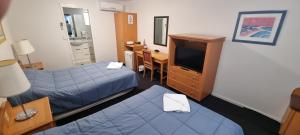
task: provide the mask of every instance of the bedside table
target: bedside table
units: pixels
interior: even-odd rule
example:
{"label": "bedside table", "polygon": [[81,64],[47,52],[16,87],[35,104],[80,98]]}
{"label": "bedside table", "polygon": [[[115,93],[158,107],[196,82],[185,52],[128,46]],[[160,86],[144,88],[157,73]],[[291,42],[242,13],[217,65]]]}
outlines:
{"label": "bedside table", "polygon": [[22,111],[21,106],[13,107],[7,102],[6,101],[5,109],[7,113],[6,116],[4,112],[4,119],[6,119],[0,122],[3,122],[3,134],[8,135],[30,134],[31,134],[51,128],[55,127],[55,123],[53,120],[48,97],[46,97],[24,104],[25,109],[26,108],[36,108],[38,112],[37,113],[36,115],[29,119],[24,121],[19,122],[15,121],[15,118],[17,113]]}
{"label": "bedside table", "polygon": [[[35,62],[37,63],[32,63],[32,69],[41,70],[45,69],[44,68],[44,67],[42,63],[43,62]],[[24,64],[20,65],[22,69],[31,69],[30,65],[28,64]]]}

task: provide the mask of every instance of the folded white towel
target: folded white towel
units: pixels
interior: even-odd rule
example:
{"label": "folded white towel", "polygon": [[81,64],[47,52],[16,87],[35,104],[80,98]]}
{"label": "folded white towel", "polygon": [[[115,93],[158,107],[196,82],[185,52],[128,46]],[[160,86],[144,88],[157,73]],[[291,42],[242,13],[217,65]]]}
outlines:
{"label": "folded white towel", "polygon": [[108,66],[107,65],[107,69],[120,69],[123,65],[123,63],[121,62],[110,62]]}
{"label": "folded white towel", "polygon": [[163,106],[164,111],[168,111],[185,112],[190,112],[190,106],[186,96],[182,94],[164,94],[163,98],[163,102],[164,108]]}

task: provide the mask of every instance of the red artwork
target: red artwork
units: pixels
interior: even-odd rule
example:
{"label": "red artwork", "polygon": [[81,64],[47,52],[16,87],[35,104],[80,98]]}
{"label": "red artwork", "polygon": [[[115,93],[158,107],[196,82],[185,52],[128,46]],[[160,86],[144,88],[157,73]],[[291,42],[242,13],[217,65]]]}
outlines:
{"label": "red artwork", "polygon": [[242,29],[240,35],[242,37],[254,37],[265,38],[269,38],[272,31],[274,24],[276,18],[274,17],[247,17],[249,18],[244,18],[242,25]]}

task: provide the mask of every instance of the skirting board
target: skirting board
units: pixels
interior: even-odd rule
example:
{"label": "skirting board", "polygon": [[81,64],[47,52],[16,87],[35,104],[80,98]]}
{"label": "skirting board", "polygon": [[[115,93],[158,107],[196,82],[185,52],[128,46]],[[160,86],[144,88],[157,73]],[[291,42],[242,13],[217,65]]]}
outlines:
{"label": "skirting board", "polygon": [[247,108],[249,109],[257,112],[274,120],[278,122],[281,122],[281,118],[278,118],[266,113],[260,111],[256,109],[241,103],[232,99],[228,98],[216,93],[212,93],[212,95],[226,101],[231,103],[240,107]]}

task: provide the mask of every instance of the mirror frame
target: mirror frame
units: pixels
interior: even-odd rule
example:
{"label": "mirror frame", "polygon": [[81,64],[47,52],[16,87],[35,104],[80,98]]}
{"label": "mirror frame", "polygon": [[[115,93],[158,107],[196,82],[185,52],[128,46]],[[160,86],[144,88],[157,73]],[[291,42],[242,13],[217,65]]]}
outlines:
{"label": "mirror frame", "polygon": [[[154,16],[154,24],[153,39],[153,44],[162,46],[166,46],[167,48],[168,42],[168,34],[169,20],[169,16]],[[165,38],[166,36],[166,40],[165,44],[155,43],[155,32],[156,24],[155,26],[156,23],[155,22],[156,18],[166,18],[167,20],[166,33]]]}

